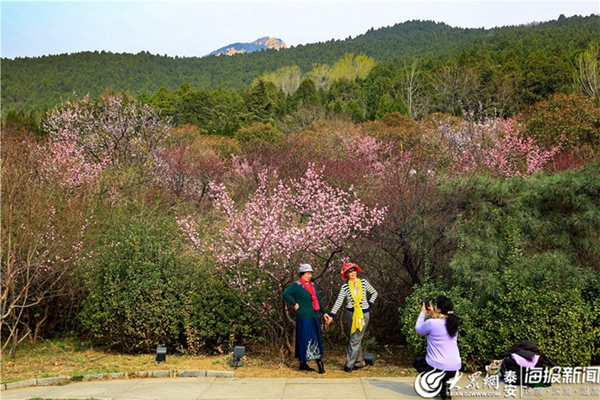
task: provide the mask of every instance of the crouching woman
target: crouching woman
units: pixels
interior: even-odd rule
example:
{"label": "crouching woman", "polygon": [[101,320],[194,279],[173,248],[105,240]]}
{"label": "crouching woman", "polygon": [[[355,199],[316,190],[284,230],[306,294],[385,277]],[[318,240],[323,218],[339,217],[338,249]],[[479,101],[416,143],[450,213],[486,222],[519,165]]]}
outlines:
{"label": "crouching woman", "polygon": [[[441,390],[440,394],[442,399],[451,399],[448,380],[455,376],[456,372],[459,371],[462,365],[459,351],[457,343],[459,319],[454,313],[452,300],[444,296],[439,296],[436,301],[435,312],[432,306],[427,309],[424,301],[416,324],[415,329],[418,334],[427,336],[427,355],[424,357],[416,357],[414,363],[415,367],[419,373],[435,370],[447,372],[441,382]],[[430,316],[427,320],[425,316]]]}

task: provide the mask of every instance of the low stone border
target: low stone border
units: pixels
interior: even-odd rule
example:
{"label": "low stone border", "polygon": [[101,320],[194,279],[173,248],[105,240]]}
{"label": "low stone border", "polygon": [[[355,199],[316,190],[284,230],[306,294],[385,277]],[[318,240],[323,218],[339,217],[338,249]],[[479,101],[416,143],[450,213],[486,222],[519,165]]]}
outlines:
{"label": "low stone border", "polygon": [[178,371],[177,377],[206,377],[207,375],[207,371],[203,370],[181,370],[183,371]]}
{"label": "low stone border", "polygon": [[63,381],[67,381],[71,378],[68,376],[57,376],[59,377],[42,378],[36,379],[36,385],[38,386],[42,386],[55,385]]}
{"label": "low stone border", "polygon": [[228,371],[208,370],[206,376],[209,377],[229,377],[233,378],[234,376],[234,372],[232,371]]}
{"label": "low stone border", "polygon": [[104,374],[88,374],[83,376],[83,380],[86,381],[92,380],[103,379],[104,378]]}
{"label": "low stone border", "polygon": [[37,385],[37,379],[31,379],[27,380],[21,381],[1,385],[6,387],[6,390],[27,387]]}
{"label": "low stone border", "polygon": [[[223,377],[234,378],[234,371],[204,370],[183,370],[179,371],[171,369],[169,370],[141,371],[131,374],[121,372],[119,373],[91,374],[80,376],[80,380],[85,381],[104,379],[121,379],[149,377],[159,378],[180,377]],[[64,382],[69,382],[72,376],[59,376],[56,377],[33,379],[26,380],[3,384],[0,384],[0,391],[22,388],[33,386],[44,386],[55,385]]]}

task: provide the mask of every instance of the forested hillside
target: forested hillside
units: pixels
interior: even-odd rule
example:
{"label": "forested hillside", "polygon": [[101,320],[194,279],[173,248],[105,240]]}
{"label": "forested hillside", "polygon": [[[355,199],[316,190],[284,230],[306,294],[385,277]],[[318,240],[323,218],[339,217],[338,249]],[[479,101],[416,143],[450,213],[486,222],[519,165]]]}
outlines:
{"label": "forested hillside", "polygon": [[10,109],[41,111],[45,106],[52,107],[76,93],[96,97],[105,90],[128,91],[135,96],[143,94],[151,95],[162,88],[172,92],[186,82],[194,89],[210,90],[220,88],[246,91],[257,77],[284,67],[297,67],[304,75],[319,65],[335,63],[349,53],[366,55],[378,63],[401,65],[407,58],[416,57],[429,69],[442,62],[466,62],[470,56],[495,64],[516,63],[521,70],[534,62],[533,78],[543,80],[547,73],[539,64],[549,64],[562,68],[562,63],[573,68],[574,58],[592,43],[600,41],[600,17],[592,16],[564,18],[533,26],[505,27],[490,29],[463,29],[429,21],[411,21],[376,30],[371,29],[362,35],[344,40],[334,40],[286,49],[236,55],[231,57],[175,58],[141,52],[137,54],[115,54],[108,52],[88,52],[47,56],[32,58],[2,59],[2,103],[3,113]]}

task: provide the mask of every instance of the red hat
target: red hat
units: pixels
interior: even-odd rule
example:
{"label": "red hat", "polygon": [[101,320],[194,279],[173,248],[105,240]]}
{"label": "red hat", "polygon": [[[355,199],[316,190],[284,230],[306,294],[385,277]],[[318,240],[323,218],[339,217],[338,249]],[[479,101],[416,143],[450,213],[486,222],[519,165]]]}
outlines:
{"label": "red hat", "polygon": [[360,273],[361,272],[361,268],[356,264],[347,262],[348,263],[344,263],[344,264],[341,271],[341,275],[342,279],[347,279],[346,272],[351,269],[355,269],[357,273]]}

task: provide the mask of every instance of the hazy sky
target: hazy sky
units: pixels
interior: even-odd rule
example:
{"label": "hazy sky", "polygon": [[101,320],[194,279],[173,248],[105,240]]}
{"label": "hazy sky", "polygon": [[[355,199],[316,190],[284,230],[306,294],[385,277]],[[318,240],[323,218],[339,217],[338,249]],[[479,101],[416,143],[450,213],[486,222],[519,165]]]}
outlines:
{"label": "hazy sky", "polygon": [[232,1],[207,1],[201,0],[167,1],[12,1],[1,0],[1,55],[8,58],[37,56],[101,50],[117,53],[137,53],[141,51],[170,56],[203,56],[223,46],[236,42],[251,42],[263,36],[271,36],[281,39],[289,46],[358,36],[371,28],[379,28],[414,19],[444,22],[452,26],[474,28],[524,24],[529,22],[555,20],[562,14],[566,16],[600,14],[600,0],[568,1],[506,1],[502,0],[452,1],[356,0],[352,1],[332,0],[308,1],[289,0],[273,1],[242,0]]}

